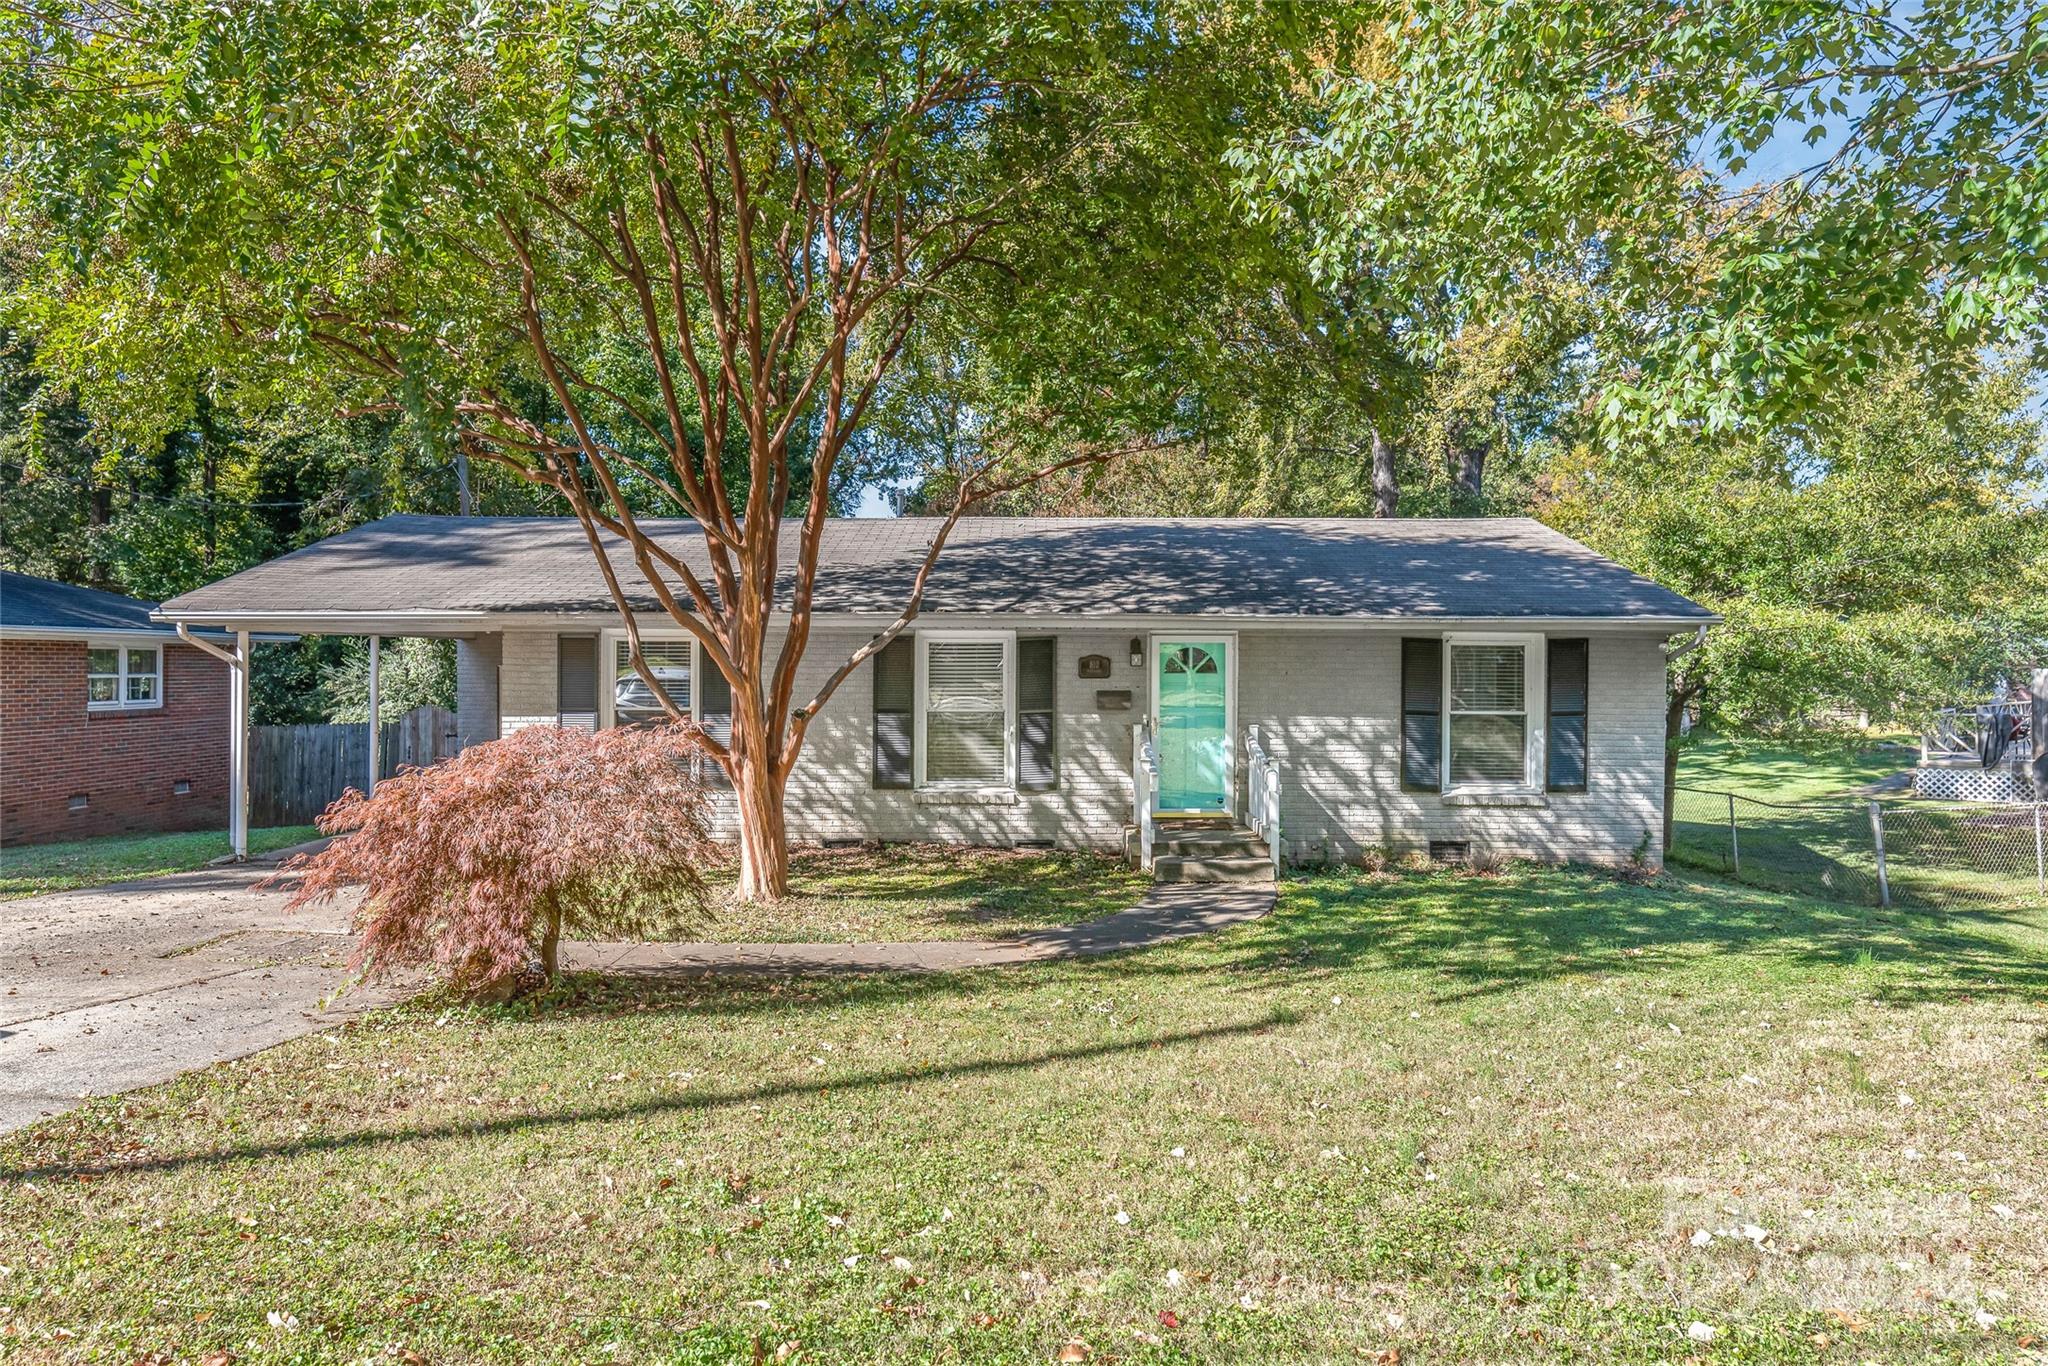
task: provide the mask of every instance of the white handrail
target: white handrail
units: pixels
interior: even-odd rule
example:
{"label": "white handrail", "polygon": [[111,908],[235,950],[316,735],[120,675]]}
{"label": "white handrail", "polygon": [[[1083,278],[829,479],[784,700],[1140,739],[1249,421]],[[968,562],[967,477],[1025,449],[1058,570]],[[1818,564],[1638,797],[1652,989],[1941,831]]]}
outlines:
{"label": "white handrail", "polygon": [[2030,702],[2008,700],[1939,709],[1935,714],[1932,724],[1922,736],[1922,763],[1932,760],[1981,759],[1982,734],[1988,725],[2003,729],[2009,761],[2020,765],[2029,755],[2029,746],[2024,742],[2031,738]]}
{"label": "white handrail", "polygon": [[1134,726],[1132,782],[1134,821],[1137,833],[1140,867],[1147,872],[1154,869],[1154,797],[1159,783],[1159,755],[1148,721],[1138,721]]}
{"label": "white handrail", "polygon": [[1247,771],[1247,825],[1268,844],[1275,880],[1280,876],[1282,863],[1280,800],[1280,772],[1278,762],[1267,753],[1260,741],[1258,726],[1252,725],[1246,731]]}

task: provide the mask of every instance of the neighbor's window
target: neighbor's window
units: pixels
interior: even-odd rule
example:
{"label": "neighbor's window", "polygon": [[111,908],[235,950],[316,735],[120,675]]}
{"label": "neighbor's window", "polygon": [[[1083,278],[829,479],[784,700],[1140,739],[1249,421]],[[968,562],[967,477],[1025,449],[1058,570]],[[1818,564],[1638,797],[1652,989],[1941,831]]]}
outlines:
{"label": "neighbor's window", "polygon": [[[631,661],[631,642],[622,638],[615,641],[613,697],[613,722],[622,727],[662,720],[667,716],[658,698]],[[642,637],[642,655],[667,697],[686,717],[691,712],[691,671],[693,642],[686,640],[650,640]]]}
{"label": "neighbor's window", "polygon": [[1009,673],[1013,640],[1005,634],[952,635],[920,634],[919,703],[921,776],[924,784],[997,788],[1009,785],[1013,727]]}
{"label": "neighbor's window", "polygon": [[1519,643],[1451,643],[1448,647],[1447,769],[1449,786],[1519,784],[1527,781],[1528,727],[1525,647]]}
{"label": "neighbor's window", "polygon": [[88,709],[98,711],[156,708],[162,703],[162,658],[160,646],[109,645],[89,647],[87,653]]}

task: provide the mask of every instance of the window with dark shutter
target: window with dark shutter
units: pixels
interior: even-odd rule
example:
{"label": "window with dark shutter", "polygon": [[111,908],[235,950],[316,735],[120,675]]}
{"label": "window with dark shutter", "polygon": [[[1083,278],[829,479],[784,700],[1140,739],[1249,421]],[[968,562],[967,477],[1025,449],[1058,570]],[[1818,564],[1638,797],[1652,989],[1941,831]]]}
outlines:
{"label": "window with dark shutter", "polygon": [[1440,791],[1442,787],[1442,640],[1435,638],[1404,638],[1401,643],[1401,785],[1405,790]]}
{"label": "window with dark shutter", "polygon": [[913,745],[916,680],[916,654],[914,640],[910,635],[899,636],[875,656],[871,663],[873,678],[873,740],[872,783],[875,788],[910,788],[913,784]]}
{"label": "window with dark shutter", "polygon": [[1586,792],[1589,768],[1588,753],[1589,639],[1552,639],[1547,642],[1547,680],[1548,702],[1546,788],[1553,792]]}
{"label": "window with dark shutter", "polygon": [[558,635],[558,725],[593,733],[597,727],[599,643],[597,636],[578,636]]}
{"label": "window with dark shutter", "polygon": [[[714,665],[705,664],[698,685],[699,723],[709,738],[723,745],[730,746],[732,734],[732,706],[730,685],[724,674]],[[716,761],[708,758],[703,761],[703,778],[712,786],[730,786],[730,780],[725,771]]]}
{"label": "window with dark shutter", "polygon": [[1048,637],[1017,640],[1017,702],[1018,731],[1017,788],[1023,791],[1049,791],[1057,788],[1057,748],[1056,721],[1057,655],[1055,639]]}

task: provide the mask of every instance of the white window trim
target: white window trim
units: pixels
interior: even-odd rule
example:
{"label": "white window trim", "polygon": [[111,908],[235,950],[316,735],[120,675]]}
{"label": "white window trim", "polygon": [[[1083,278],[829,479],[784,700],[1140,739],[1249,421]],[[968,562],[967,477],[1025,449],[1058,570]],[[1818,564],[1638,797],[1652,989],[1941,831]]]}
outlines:
{"label": "white window trim", "polygon": [[[1442,706],[1441,772],[1443,777],[1442,797],[1469,794],[1540,796],[1544,790],[1543,776],[1547,749],[1547,707],[1541,704],[1547,696],[1545,671],[1547,659],[1546,637],[1539,633],[1445,633],[1443,637],[1441,690]],[[1454,711],[1452,689],[1452,647],[1456,645],[1487,645],[1520,645],[1524,650],[1523,709],[1525,720],[1524,775],[1520,781],[1452,783],[1451,749]]]}
{"label": "white window trim", "polygon": [[[1015,682],[1017,632],[1013,630],[928,630],[915,633],[916,653],[914,704],[914,789],[921,790],[1015,794],[1016,785],[1017,714]],[[928,690],[928,650],[931,642],[999,642],[1003,643],[1004,777],[1000,785],[966,780],[929,780],[926,774]]]}
{"label": "white window trim", "polygon": [[[166,688],[164,649],[160,641],[140,643],[132,639],[89,639],[86,643],[87,650],[108,649],[117,651],[116,698],[109,702],[91,701],[88,681],[87,709],[89,713],[105,713],[154,710],[163,707]],[[128,664],[128,652],[132,650],[149,650],[155,657],[155,697],[146,701],[129,701],[127,695],[127,684],[131,676]],[[93,676],[88,656],[87,680]]]}
{"label": "white window trim", "polygon": [[[616,685],[618,678],[618,643],[630,640],[623,628],[612,628],[600,632],[600,651],[601,657],[598,717],[598,729],[611,729],[617,724],[614,709]],[[642,629],[639,634],[643,643],[686,641],[690,646],[690,702],[688,713],[691,720],[701,722],[700,710],[701,646],[694,636],[683,630]]]}

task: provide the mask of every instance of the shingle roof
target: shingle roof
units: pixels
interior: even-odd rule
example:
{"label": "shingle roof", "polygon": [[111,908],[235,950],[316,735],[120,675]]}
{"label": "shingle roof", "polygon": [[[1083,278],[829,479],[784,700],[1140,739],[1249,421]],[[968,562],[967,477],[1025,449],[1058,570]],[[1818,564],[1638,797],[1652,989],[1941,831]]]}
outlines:
{"label": "shingle roof", "polygon": [[[1706,610],[1531,519],[1114,519],[976,518],[959,522],[934,572],[925,601],[926,613],[1383,618],[1653,618],[1660,622],[1713,620]],[[169,601],[162,611],[173,618],[225,613],[280,619],[297,613],[504,613],[612,610],[601,575],[577,522],[567,518],[470,518],[400,515],[359,527]],[[934,519],[836,519],[826,528],[816,612],[890,615],[899,610],[938,521]],[[704,540],[692,521],[643,522],[664,546],[701,572],[708,563]],[[655,606],[650,592],[623,553],[613,558],[638,605]],[[797,530],[794,521],[784,528],[783,565],[794,562]]]}
{"label": "shingle roof", "polygon": [[175,628],[150,619],[156,604],[110,592],[65,583],[11,571],[0,571],[0,629],[44,634],[147,633],[172,636]]}

